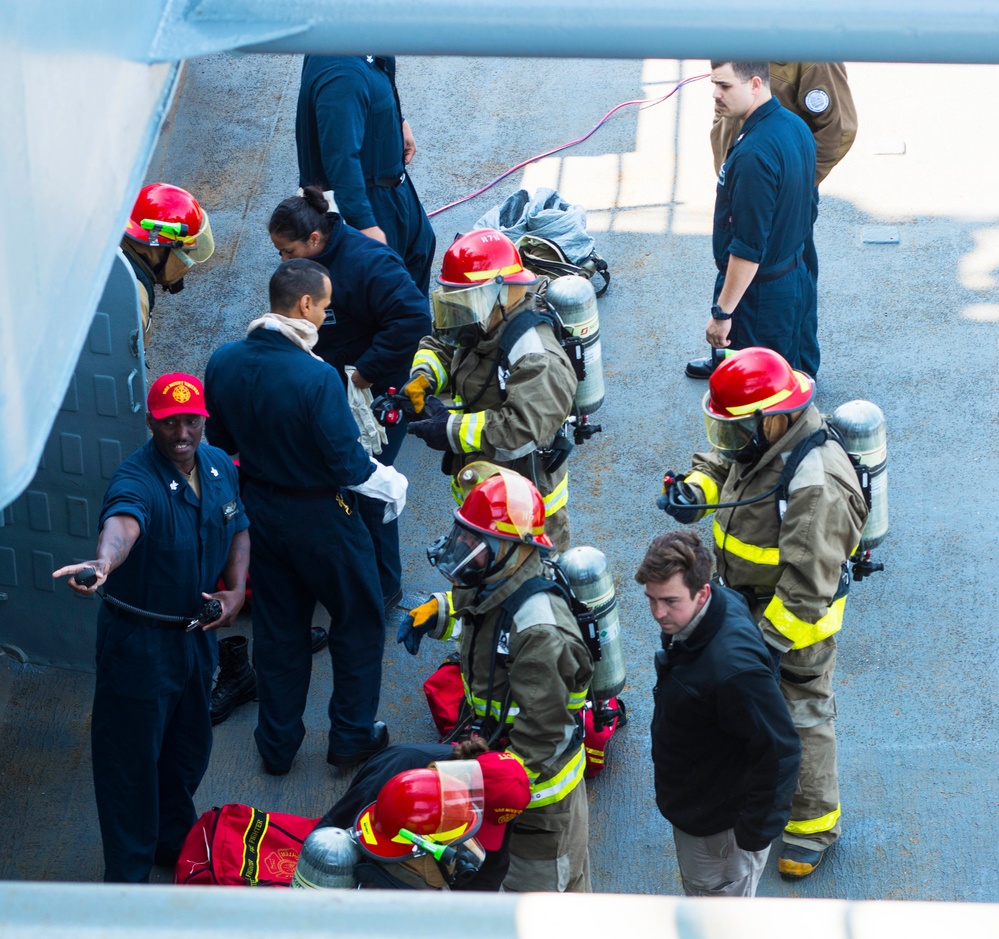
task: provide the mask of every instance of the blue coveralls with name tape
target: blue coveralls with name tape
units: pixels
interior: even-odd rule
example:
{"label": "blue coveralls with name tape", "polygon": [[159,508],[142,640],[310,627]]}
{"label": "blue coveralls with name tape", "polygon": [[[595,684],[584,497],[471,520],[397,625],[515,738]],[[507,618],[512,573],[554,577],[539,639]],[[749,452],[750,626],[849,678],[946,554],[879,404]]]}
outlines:
{"label": "blue coveralls with name tape", "polygon": [[815,141],[805,122],[771,98],[750,115],[723,163],[717,182],[713,236],[713,255],[719,271],[714,292],[715,302],[721,292],[730,254],[759,265],[759,270],[734,310],[729,338],[732,350],[761,345],[778,352],[795,368],[801,368],[800,343],[807,313],[812,307],[815,285],[803,262],[804,243],[810,238],[814,217]]}
{"label": "blue coveralls with name tape", "polygon": [[147,882],[153,863],[172,864],[197,816],[193,796],[207,768],[212,746],[210,698],[217,653],[216,632],[184,629],[203,603],[202,592],[213,592],[226,565],[234,536],[250,527],[239,496],[236,470],[227,454],[204,443],[196,450],[200,499],[176,467],[149,441],[124,461],[112,476],[102,507],[100,526],[113,516],[125,515],[136,519],[141,534],[120,566],[111,572],[103,588],[107,594],[138,609],[178,617],[174,623],[163,623],[128,613],[103,601],[98,613],[95,691],[91,727],[94,784],[103,845],[106,882]]}

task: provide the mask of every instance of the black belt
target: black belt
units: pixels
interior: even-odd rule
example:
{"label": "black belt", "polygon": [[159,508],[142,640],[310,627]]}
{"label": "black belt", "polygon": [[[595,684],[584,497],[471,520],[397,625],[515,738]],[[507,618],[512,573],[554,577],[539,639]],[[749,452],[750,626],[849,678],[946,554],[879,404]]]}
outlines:
{"label": "black belt", "polygon": [[774,281],[784,276],[793,270],[801,263],[803,256],[803,245],[793,256],[786,261],[775,266],[762,273],[759,271],[752,281],[755,283],[765,283]]}
{"label": "black belt", "polygon": [[305,488],[294,488],[286,487],[249,477],[244,474],[244,479],[255,486],[269,492],[306,498],[314,498],[335,496],[342,493],[338,487]]}
{"label": "black belt", "polygon": [[105,600],[105,606],[115,616],[127,622],[142,626],[164,629],[181,629],[186,630],[192,622],[192,618],[167,621],[158,620],[132,613],[114,606]]}
{"label": "black belt", "polygon": [[398,188],[404,182],[405,178],[405,171],[397,177],[393,176],[385,177],[380,177],[366,180],[366,187]]}

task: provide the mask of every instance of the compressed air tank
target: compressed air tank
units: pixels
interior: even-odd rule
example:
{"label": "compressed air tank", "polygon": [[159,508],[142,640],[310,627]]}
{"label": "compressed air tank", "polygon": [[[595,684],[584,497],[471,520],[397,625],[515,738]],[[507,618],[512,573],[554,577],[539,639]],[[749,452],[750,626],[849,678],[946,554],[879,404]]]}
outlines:
{"label": "compressed air tank", "polygon": [[576,596],[596,617],[596,627],[600,643],[601,657],[595,664],[590,689],[593,700],[604,701],[619,694],[624,687],[626,676],[617,603],[613,579],[605,554],[593,547],[579,546],[570,549],[560,556],[557,562],[565,574]]}
{"label": "compressed air tank", "polygon": [[869,550],[880,544],[888,532],[888,493],[886,421],[883,412],[877,405],[865,400],[854,400],[839,406],[832,415],[831,422],[841,434],[847,451],[865,467],[869,475],[871,505],[867,521],[861,537],[860,550]]}
{"label": "compressed air tank", "polygon": [[594,288],[587,278],[577,275],[566,275],[549,282],[544,295],[571,334],[582,342],[585,376],[579,383],[575,395],[576,409],[580,415],[588,415],[598,410],[604,400],[605,392],[599,331],[599,318]]}
{"label": "compressed air tank", "polygon": [[346,831],[335,827],[324,827],[314,830],[305,841],[290,885],[293,888],[322,889],[354,889],[357,885],[355,867],[360,859],[360,851],[353,839]]}

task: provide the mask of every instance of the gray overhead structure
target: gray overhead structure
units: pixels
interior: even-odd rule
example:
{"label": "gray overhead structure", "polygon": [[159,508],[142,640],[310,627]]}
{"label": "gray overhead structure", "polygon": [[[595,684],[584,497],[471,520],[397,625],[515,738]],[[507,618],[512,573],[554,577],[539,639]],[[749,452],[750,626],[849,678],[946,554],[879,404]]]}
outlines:
{"label": "gray overhead structure", "polygon": [[360,4],[329,0],[109,0],[8,0],[0,6],[0,106],[5,134],[0,142],[1,209],[0,237],[0,507],[10,504],[32,479],[87,335],[128,211],[142,181],[183,60],[219,51],[432,54],[513,56],[714,58],[979,63],[999,63],[999,4],[985,0],[829,0],[822,4],[803,4],[798,0],[760,0],[740,5],[720,0],[507,0],[493,6],[461,0],[366,0]]}

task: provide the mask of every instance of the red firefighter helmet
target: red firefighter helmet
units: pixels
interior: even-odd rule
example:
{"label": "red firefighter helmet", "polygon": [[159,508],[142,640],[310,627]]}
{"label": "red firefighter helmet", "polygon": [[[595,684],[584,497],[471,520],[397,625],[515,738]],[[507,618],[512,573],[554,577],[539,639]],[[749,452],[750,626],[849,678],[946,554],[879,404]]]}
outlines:
{"label": "red firefighter helmet", "polygon": [[708,439],[713,446],[730,454],[745,449],[754,437],[758,438],[762,416],[790,413],[805,408],[814,397],[814,382],[805,373],[792,369],[783,357],[772,350],[761,347],[751,347],[733,353],[715,368],[709,380],[709,389],[702,400]]}
{"label": "red firefighter helmet", "polygon": [[474,835],[482,821],[484,800],[482,771],[477,762],[473,760],[436,763],[429,768],[408,770],[395,775],[384,784],[376,800],[359,814],[355,826],[355,834],[360,847],[368,854],[381,860],[401,860],[413,856],[413,844],[399,834],[402,829],[441,844],[460,842]]}
{"label": "red firefighter helmet", "polygon": [[517,473],[507,470],[500,470],[471,489],[455,513],[458,523],[479,533],[549,549],[555,547],[544,531],[545,508],[542,496],[529,480]]}
{"label": "red firefighter helmet", "polygon": [[518,250],[509,238],[494,229],[481,229],[459,236],[446,251],[443,259],[441,275],[436,279],[444,287],[468,287],[499,279],[506,284],[532,284],[538,281],[537,275],[524,268]]}
{"label": "red firefighter helmet", "polygon": [[153,183],[141,189],[125,226],[125,235],[137,242],[157,246],[182,249],[196,262],[206,261],[215,249],[209,218],[193,195],[185,189],[164,183]]}
{"label": "red firefighter helmet", "polygon": [[733,353],[715,368],[709,380],[709,391],[704,401],[704,412],[715,420],[730,420],[743,418],[758,412],[764,414],[781,414],[800,410],[807,406],[814,396],[814,382],[805,373],[794,370],[778,352],[762,347],[751,347]]}

